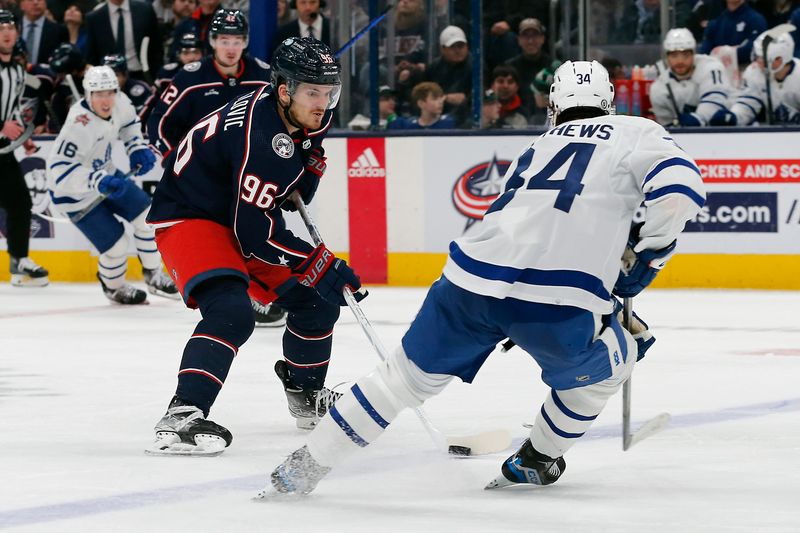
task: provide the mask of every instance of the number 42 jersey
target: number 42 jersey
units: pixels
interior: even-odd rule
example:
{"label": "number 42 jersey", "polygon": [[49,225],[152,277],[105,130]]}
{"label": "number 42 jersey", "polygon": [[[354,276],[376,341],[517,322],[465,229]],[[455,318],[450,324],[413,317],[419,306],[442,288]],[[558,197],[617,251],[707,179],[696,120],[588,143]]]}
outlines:
{"label": "number 42 jersey", "polygon": [[611,115],[566,122],[541,135],[512,162],[504,178],[503,191],[473,231],[452,242],[444,274],[453,283],[474,293],[500,298],[511,298],[549,304],[573,306],[606,315],[612,311],[611,292],[618,276],[634,213],[643,202],[645,207],[645,221],[636,250],[663,248],[675,240],[686,224],[705,204],[705,192],[700,174],[694,162],[657,123],[644,118]]}

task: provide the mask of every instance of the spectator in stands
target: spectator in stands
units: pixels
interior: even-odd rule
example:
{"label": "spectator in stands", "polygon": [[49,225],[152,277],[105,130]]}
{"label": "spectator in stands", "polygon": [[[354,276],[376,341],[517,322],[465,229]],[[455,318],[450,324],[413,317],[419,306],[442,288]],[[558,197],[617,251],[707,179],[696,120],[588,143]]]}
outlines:
{"label": "spectator in stands", "polygon": [[396,92],[387,85],[379,87],[379,125],[381,129],[387,129],[398,117],[396,110],[396,101],[397,99]]}
{"label": "spectator in stands", "polygon": [[490,73],[497,66],[520,54],[521,50],[518,43],[518,37],[512,28],[517,28],[521,20],[528,18],[534,18],[541,21],[549,19],[550,0],[495,0],[483,3],[483,27],[489,29],[484,39],[485,72]]}
{"label": "spectator in stands", "polygon": [[405,114],[413,112],[414,100],[411,94],[412,90],[419,82],[423,81],[429,44],[426,14],[422,0],[399,0],[395,9],[395,38],[394,49],[395,67],[394,71],[395,79],[395,88],[398,93],[398,103],[401,113]]}
{"label": "spectator in stands", "polygon": [[125,58],[120,53],[104,56],[102,64],[111,67],[116,74],[121,92],[128,96],[135,109],[137,114],[142,122],[146,123],[147,118],[144,111],[148,111],[147,115],[149,115],[149,105],[154,93],[150,85],[142,81],[133,79],[129,76]]}
{"label": "spectator in stands", "polygon": [[289,0],[277,0],[277,27],[280,27],[284,25],[289,23],[293,18],[292,11],[289,6]]}
{"label": "spectator in stands", "polygon": [[500,116],[498,123],[499,127],[519,129],[527,127],[529,112],[524,108],[523,103],[519,94],[519,75],[514,67],[507,65],[500,65],[493,70],[491,78],[491,88],[497,96],[501,105]]}
{"label": "spectator in stands", "polygon": [[142,0],[107,0],[109,2],[86,15],[87,42],[86,59],[91,65],[99,65],[105,55],[118,53],[124,56],[127,62],[130,76],[137,79],[144,79],[142,58],[139,57],[143,38],[148,36],[150,40],[146,59],[151,73],[155,74],[160,68],[163,62],[163,51],[161,38],[155,13],[151,4]]}
{"label": "spectator in stands", "polygon": [[484,94],[481,112],[481,129],[493,129],[502,127],[499,122],[500,118],[501,105],[496,95],[492,89],[488,89]]}
{"label": "spectator in stands", "polygon": [[174,29],[175,25],[186,19],[188,19],[197,8],[197,0],[153,0],[153,7],[159,22],[170,28],[170,32]]}
{"label": "spectator in stands", "polygon": [[459,126],[464,126],[469,116],[470,97],[472,88],[472,64],[465,33],[462,29],[456,26],[448,26],[440,33],[440,47],[441,55],[428,66],[425,73],[425,80],[437,82],[443,89],[445,94],[445,103],[444,112],[453,118]]}
{"label": "spectator in stands", "polygon": [[321,41],[330,46],[332,46],[330,21],[322,15],[321,9],[325,7],[323,0],[294,0],[290,5],[296,9],[297,15],[296,19],[278,28],[275,35],[272,49],[275,50],[281,42],[290,37],[311,37]]}
{"label": "spectator in stands", "polygon": [[772,28],[780,24],[789,22],[791,14],[800,4],[800,0],[757,0],[753,2],[753,7],[764,16],[767,24],[767,29]]}
{"label": "spectator in stands", "polygon": [[717,46],[728,45],[737,47],[737,56],[739,67],[744,68],[749,64],[751,51],[753,42],[758,35],[767,29],[765,18],[743,0],[726,0],[726,8],[716,19],[710,20],[704,34],[704,38],[699,47],[699,53],[708,54]]}
{"label": "spectator in stands", "polygon": [[25,42],[28,53],[27,57],[30,64],[36,64],[46,62],[56,48],[61,44],[68,41],[68,34],[65,27],[49,20],[45,16],[46,5],[44,0],[20,0],[19,6],[23,15],[21,23],[20,36]]}
{"label": "spectator in stands", "polygon": [[697,0],[693,5],[690,12],[687,17],[685,27],[690,30],[696,41],[702,41],[704,33],[709,21],[718,17],[725,8],[725,4],[724,0]]}
{"label": "spectator in stands", "polygon": [[56,22],[62,22],[66,11],[71,5],[76,5],[83,14],[87,13],[94,9],[99,2],[96,0],[46,0],[47,9],[51,14],[53,18]]}
{"label": "spectator in stands", "polygon": [[181,36],[188,33],[192,33],[198,36],[203,44],[203,50],[204,56],[213,52],[208,41],[208,27],[212,20],[217,10],[221,8],[222,0],[198,0],[198,6],[189,17],[174,25],[172,45],[169,49],[168,57],[174,61],[177,55],[177,42]]}
{"label": "spectator in stands", "polygon": [[660,16],[661,0],[635,0],[627,3],[621,18],[617,23],[616,41],[621,43],[644,44],[659,43],[661,39]]}
{"label": "spectator in stands", "polygon": [[443,114],[443,110],[445,97],[443,89],[435,82],[422,82],[414,87],[411,94],[412,100],[420,110],[420,117],[406,118],[398,118],[389,124],[388,129],[392,130],[399,129],[413,130],[426,129],[452,129],[456,127],[455,120]]}
{"label": "spectator in stands", "polygon": [[543,51],[546,35],[545,27],[538,19],[528,18],[521,21],[518,30],[518,42],[522,51],[521,54],[509,60],[506,64],[512,66],[518,73],[520,88],[519,92],[524,107],[532,112],[538,108],[546,109],[546,101],[537,102],[534,96],[533,82],[538,73],[549,66],[553,59]]}
{"label": "spectator in stands", "polygon": [[73,45],[84,54],[86,53],[87,36],[84,24],[84,14],[78,4],[74,3],[69,5],[63,14],[64,24],[68,33],[68,42]]}

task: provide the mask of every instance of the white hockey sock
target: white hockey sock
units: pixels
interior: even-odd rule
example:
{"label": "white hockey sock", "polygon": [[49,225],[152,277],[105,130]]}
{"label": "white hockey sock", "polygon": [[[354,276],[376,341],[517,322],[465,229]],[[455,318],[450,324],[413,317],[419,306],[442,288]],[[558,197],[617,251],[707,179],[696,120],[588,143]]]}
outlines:
{"label": "white hockey sock", "polygon": [[156,245],[155,238],[155,231],[145,220],[149,209],[147,209],[135,219],[131,222],[134,227],[134,238],[138,256],[144,268],[150,270],[161,268],[161,257]]}
{"label": "white hockey sock", "polygon": [[98,272],[105,286],[110,289],[116,289],[122,286],[125,282],[125,275],[127,271],[127,255],[128,241],[124,234],[110,249],[100,255],[98,266]]}
{"label": "white hockey sock", "polygon": [[334,466],[356,451],[377,439],[404,408],[418,406],[426,399],[440,392],[453,377],[425,373],[407,358],[400,347],[388,360],[382,363],[371,373],[361,378],[339,399],[318,424],[309,437],[307,444],[310,453],[319,464],[330,467]]}
{"label": "white hockey sock", "polygon": [[620,346],[612,329],[608,327],[596,342],[603,342],[607,345],[612,368],[612,376],[595,384],[566,390],[552,390],[542,405],[530,434],[531,443],[536,450],[553,458],[561,457],[591,426],[608,401],[630,375],[636,360],[637,352],[636,344],[629,332],[623,331],[627,347],[627,359],[616,366],[613,360],[613,354],[620,353]]}

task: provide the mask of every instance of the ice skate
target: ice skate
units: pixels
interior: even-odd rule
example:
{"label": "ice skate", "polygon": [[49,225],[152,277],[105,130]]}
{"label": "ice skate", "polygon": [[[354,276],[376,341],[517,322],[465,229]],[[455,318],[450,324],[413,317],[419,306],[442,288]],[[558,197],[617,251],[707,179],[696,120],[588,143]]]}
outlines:
{"label": "ice skate", "polygon": [[526,439],[520,449],[503,463],[501,470],[502,474],[487,484],[485,490],[505,487],[517,484],[549,485],[557,481],[566,469],[566,464],[563,457],[553,458],[547,456],[534,449],[529,439]]}
{"label": "ice skate", "polygon": [[283,327],[286,323],[287,312],[276,304],[262,304],[252,299],[251,300],[256,327]]}
{"label": "ice skate", "polygon": [[49,285],[49,272],[28,257],[18,258],[10,257],[10,266],[11,282],[12,286],[21,287],[41,287]]}
{"label": "ice skate", "polygon": [[166,413],[154,428],[156,433],[155,442],[144,452],[154,455],[181,455],[214,456],[221,454],[232,441],[232,434],[224,427],[206,419],[199,408],[183,401],[176,397],[172,401]]}
{"label": "ice skate", "polygon": [[324,416],[328,410],[342,395],[325,387],[319,390],[303,389],[295,387],[291,380],[284,360],[278,360],[275,365],[275,372],[282,381],[287,397],[290,415],[295,418],[297,427],[301,429],[313,429],[320,418]]}
{"label": "ice skate", "polygon": [[143,274],[149,293],[160,296],[173,299],[180,299],[180,294],[172,279],[161,269],[143,269]]}
{"label": "ice skate", "polygon": [[126,305],[135,305],[147,303],[145,298],[147,297],[145,292],[136,288],[129,284],[125,283],[120,288],[110,288],[106,286],[99,274],[97,276],[101,284],[103,292],[111,302]]}
{"label": "ice skate", "polygon": [[[320,465],[309,453],[307,446],[303,446],[294,452],[270,474],[270,481],[275,490],[280,493],[298,493],[307,494],[314,490],[321,479],[330,472],[331,468]],[[258,493],[261,497],[265,496],[267,488]]]}

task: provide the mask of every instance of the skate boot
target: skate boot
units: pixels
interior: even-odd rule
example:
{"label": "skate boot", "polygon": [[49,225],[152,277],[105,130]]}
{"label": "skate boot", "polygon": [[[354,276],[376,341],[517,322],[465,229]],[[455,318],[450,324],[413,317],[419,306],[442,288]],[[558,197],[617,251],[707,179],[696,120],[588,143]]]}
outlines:
{"label": "skate boot", "polygon": [[129,284],[125,283],[121,287],[113,289],[107,287],[98,273],[97,276],[101,284],[103,292],[108,299],[114,303],[125,305],[131,305],[146,304],[146,296],[145,292],[136,288]]}
{"label": "skate boot", "polygon": [[[315,488],[320,480],[330,472],[331,468],[320,465],[309,453],[306,445],[294,452],[270,474],[270,481],[275,490],[281,493],[297,493],[308,494]],[[264,495],[265,489],[260,495]]]}
{"label": "skate boot", "polygon": [[256,327],[283,327],[286,323],[287,312],[274,303],[270,304],[262,304],[252,299],[251,300]]}
{"label": "skate boot", "polygon": [[342,394],[331,390],[325,387],[319,390],[305,389],[298,388],[291,382],[285,360],[278,360],[275,365],[275,372],[282,381],[287,398],[290,415],[296,419],[296,426],[301,429],[313,429],[320,418],[324,416],[328,410]]}
{"label": "skate boot", "polygon": [[10,257],[10,266],[11,282],[12,286],[21,287],[42,287],[49,284],[49,272],[28,257],[18,258]]}
{"label": "skate boot", "polygon": [[501,470],[502,474],[486,485],[485,489],[491,489],[500,488],[516,484],[523,484],[548,485],[556,482],[566,469],[564,457],[552,458],[541,453],[534,449],[529,439],[526,439],[520,449],[503,463]]}
{"label": "skate boot", "polygon": [[154,428],[156,433],[155,442],[145,450],[147,454],[160,455],[183,455],[216,456],[223,452],[232,442],[232,435],[227,429],[205,418],[202,411],[197,407],[174,396],[166,413]]}
{"label": "skate boot", "polygon": [[173,299],[180,299],[180,294],[173,280],[161,269],[143,269],[143,275],[149,292],[152,294]]}

